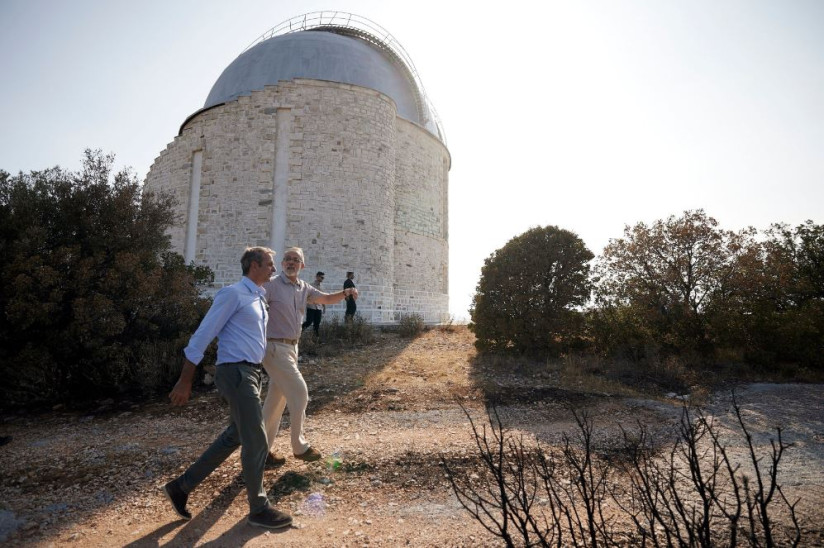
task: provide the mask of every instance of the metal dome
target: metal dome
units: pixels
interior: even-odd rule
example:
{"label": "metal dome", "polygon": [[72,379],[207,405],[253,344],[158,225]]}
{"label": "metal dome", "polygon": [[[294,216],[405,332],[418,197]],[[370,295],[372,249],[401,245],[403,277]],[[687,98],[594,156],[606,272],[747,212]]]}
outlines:
{"label": "metal dome", "polygon": [[323,80],[362,86],[385,94],[395,102],[398,115],[423,127],[445,142],[445,138],[436,115],[427,98],[415,69],[405,52],[387,32],[368,20],[340,12],[316,12],[291,19],[265,33],[236,58],[223,72],[212,87],[204,105],[207,109],[282,81],[300,78]]}

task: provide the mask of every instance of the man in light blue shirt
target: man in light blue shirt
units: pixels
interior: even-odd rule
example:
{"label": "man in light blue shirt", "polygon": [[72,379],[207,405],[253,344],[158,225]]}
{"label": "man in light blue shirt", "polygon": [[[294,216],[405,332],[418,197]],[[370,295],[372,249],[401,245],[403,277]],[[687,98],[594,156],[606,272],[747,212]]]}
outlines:
{"label": "man in light blue shirt", "polygon": [[187,520],[192,518],[186,507],[188,494],[241,445],[242,475],[246,484],[250,510],[248,523],[271,529],[286,527],[292,523],[292,517],[271,507],[263,485],[263,477],[268,448],[260,400],[262,373],[261,365],[266,351],[266,328],[268,312],[263,285],[275,272],[273,250],[263,247],[253,247],[246,250],[241,260],[243,276],[242,281],[219,290],[210,309],[184,350],[185,359],[181,375],[169,396],[173,405],[184,405],[190,397],[196,369],[212,339],[218,338],[217,362],[215,383],[222,396],[229,402],[231,423],[201,456],[180,476],[164,485],[164,492],[178,515]]}

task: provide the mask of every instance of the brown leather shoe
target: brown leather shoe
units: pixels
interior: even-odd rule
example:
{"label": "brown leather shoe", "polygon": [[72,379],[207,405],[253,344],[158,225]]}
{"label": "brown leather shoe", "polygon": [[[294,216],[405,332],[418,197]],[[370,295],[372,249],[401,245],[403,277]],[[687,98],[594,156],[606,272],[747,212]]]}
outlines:
{"label": "brown leather shoe", "polygon": [[302,460],[306,462],[312,462],[320,460],[322,457],[321,453],[312,447],[311,447],[303,453],[299,455],[295,454],[295,458]]}
{"label": "brown leather shoe", "polygon": [[267,469],[276,468],[282,466],[286,463],[286,457],[280,454],[272,452],[269,452],[266,459],[265,468]]}

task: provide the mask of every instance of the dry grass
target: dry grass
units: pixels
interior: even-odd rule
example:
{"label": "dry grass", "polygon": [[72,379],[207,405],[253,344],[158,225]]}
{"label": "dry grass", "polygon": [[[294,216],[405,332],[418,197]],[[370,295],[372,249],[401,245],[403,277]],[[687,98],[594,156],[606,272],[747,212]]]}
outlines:
{"label": "dry grass", "polygon": [[655,398],[689,395],[692,403],[701,404],[712,391],[741,382],[822,382],[822,375],[785,366],[772,371],[755,369],[742,364],[708,365],[696,359],[673,356],[652,358],[643,362],[607,358],[586,354],[569,355],[558,359],[544,360],[509,354],[479,354],[474,346],[475,336],[465,325],[449,324],[444,327],[428,328],[412,339],[397,332],[374,331],[372,344],[353,344],[344,340],[333,341],[320,345],[303,337],[301,352],[308,362],[320,364],[321,369],[303,368],[308,380],[316,373],[319,392],[328,391],[362,403],[365,398],[376,408],[387,408],[379,402],[395,404],[392,408],[414,408],[424,401],[441,402],[495,398],[503,392],[521,393],[523,401],[529,401],[536,391],[549,389],[584,395]]}
{"label": "dry grass", "polygon": [[378,333],[378,344],[345,350],[334,354],[333,346],[326,350],[330,357],[304,358],[302,369],[305,377],[312,388],[313,404],[322,409],[331,405],[340,410],[418,409],[427,408],[440,403],[458,400],[476,399],[481,393],[472,381],[471,370],[476,354],[473,334],[463,327],[451,332],[431,328],[412,340],[395,333]]}

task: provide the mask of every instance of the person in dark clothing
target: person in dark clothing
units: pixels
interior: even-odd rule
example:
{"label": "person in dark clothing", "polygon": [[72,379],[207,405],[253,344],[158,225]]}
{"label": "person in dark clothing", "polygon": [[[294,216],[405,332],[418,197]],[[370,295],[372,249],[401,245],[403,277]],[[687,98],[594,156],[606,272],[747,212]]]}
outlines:
{"label": "person in dark clothing", "polygon": [[[357,309],[356,300],[351,296],[346,298],[346,305],[345,318],[344,316],[345,323],[351,323],[353,320]],[[346,279],[343,284],[343,290],[356,288],[354,281],[354,272],[349,271],[346,275]]]}
{"label": "person in dark clothing", "polygon": [[[303,331],[312,324],[314,333],[316,338],[319,336],[319,326],[321,322],[322,316],[325,311],[325,305],[321,304],[312,303],[308,304],[307,303],[305,320],[301,326],[301,331]],[[325,276],[324,272],[318,271],[315,280],[311,285],[317,289],[322,290],[321,286]]]}

